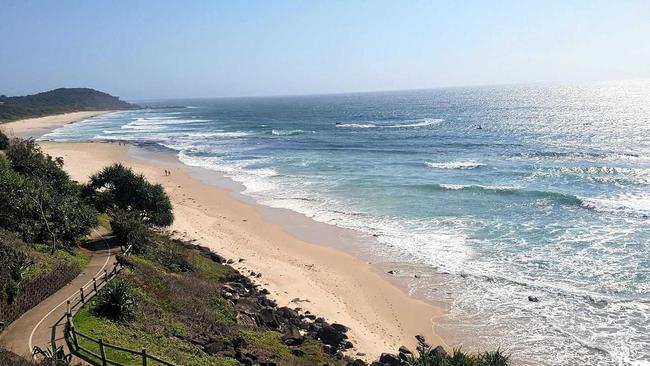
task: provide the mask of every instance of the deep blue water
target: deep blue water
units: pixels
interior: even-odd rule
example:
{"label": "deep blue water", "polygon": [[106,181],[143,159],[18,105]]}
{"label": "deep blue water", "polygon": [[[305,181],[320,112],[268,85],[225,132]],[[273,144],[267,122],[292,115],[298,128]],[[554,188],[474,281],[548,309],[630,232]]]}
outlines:
{"label": "deep blue water", "polygon": [[[411,282],[413,292],[434,299],[450,301],[450,316],[440,324],[467,345],[501,346],[521,357],[546,365],[650,365],[650,81],[631,81],[602,84],[460,88],[342,95],[161,101],[158,105],[182,105],[187,107],[121,112],[106,115],[56,130],[44,138],[58,140],[118,140],[156,143],[177,151],[182,162],[220,171],[245,185],[247,194],[266,204],[293,209],[322,221],[380,236],[374,252],[387,258],[412,263],[436,273],[448,273],[443,284],[426,278]],[[540,298],[538,303],[528,301],[529,294]]]}

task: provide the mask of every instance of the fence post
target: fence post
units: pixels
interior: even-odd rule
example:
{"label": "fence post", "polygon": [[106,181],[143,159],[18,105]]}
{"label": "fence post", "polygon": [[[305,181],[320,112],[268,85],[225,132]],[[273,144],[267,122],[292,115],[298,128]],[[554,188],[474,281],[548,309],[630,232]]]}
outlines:
{"label": "fence post", "polygon": [[95,293],[97,293],[97,287],[96,278],[94,277],[92,278],[93,284],[93,288]]}
{"label": "fence post", "polygon": [[98,339],[99,346],[101,358],[102,360],[102,366],[106,366],[106,358],[104,346],[103,340],[101,339],[102,338]]}
{"label": "fence post", "polygon": [[80,289],[80,295],[82,304],[85,304],[84,290],[82,286]]}
{"label": "fence post", "polygon": [[71,304],[70,300],[67,300],[67,309],[66,313],[69,319],[71,312]]}
{"label": "fence post", "polygon": [[73,341],[74,346],[76,351],[77,350],[80,349],[79,348],[76,334],[74,324],[70,323],[70,330]]}
{"label": "fence post", "polygon": [[142,364],[143,366],[147,366],[147,354],[146,349],[143,348],[142,351],[142,358],[143,362]]}
{"label": "fence post", "polygon": [[106,269],[104,269],[104,282],[107,282],[108,280],[108,274]]}

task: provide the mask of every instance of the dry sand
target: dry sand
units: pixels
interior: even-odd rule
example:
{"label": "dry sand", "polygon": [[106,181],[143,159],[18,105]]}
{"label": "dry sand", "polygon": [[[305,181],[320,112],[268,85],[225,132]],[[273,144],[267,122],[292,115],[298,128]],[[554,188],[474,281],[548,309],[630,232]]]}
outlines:
{"label": "dry sand", "polygon": [[27,119],[3,124],[0,124],[0,130],[11,136],[23,137],[32,136],[39,136],[53,129],[67,124],[76,122],[102,114],[109,113],[109,111],[85,111],[81,112],[77,112],[61,114],[43,117]]}
{"label": "dry sand", "polygon": [[[395,352],[400,345],[415,346],[414,334],[422,334],[433,344],[444,344],[434,331],[434,319],[445,314],[442,309],[410,297],[380,274],[373,270],[368,263],[340,250],[299,239],[289,233],[291,225],[301,225],[303,231],[306,219],[292,220],[290,215],[280,220],[268,220],[262,206],[241,200],[229,189],[205,183],[195,177],[192,169],[179,163],[172,153],[152,153],[157,160],[136,158],[130,153],[139,148],[107,143],[61,143],[45,142],[40,144],[47,154],[64,157],[65,167],[73,179],[83,182],[92,174],[108,164],[120,162],[145,175],[149,180],[162,184],[172,199],[176,220],[171,228],[185,238],[196,239],[197,243],[211,248],[221,255],[236,260],[234,266],[245,274],[252,270],[263,275],[255,281],[268,289],[280,306],[300,307],[333,322],[339,322],[351,328],[349,333],[355,348],[349,353],[353,356],[358,352],[366,353],[365,359],[376,358],[381,352]],[[318,235],[339,235],[335,227],[323,228],[323,224],[313,224],[314,230],[320,230]],[[12,124],[15,132],[29,133],[32,120]],[[165,168],[172,171],[171,177],[164,174]],[[35,123],[37,129],[42,128],[42,122]],[[72,122],[66,117],[62,123]]]}

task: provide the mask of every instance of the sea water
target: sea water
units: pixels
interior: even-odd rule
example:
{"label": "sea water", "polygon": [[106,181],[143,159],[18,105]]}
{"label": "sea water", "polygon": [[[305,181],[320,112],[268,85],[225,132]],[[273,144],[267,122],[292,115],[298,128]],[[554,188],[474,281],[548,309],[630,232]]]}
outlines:
{"label": "sea water", "polygon": [[[501,348],[520,360],[543,365],[650,365],[650,81],[629,81],[596,84],[477,87],[338,95],[157,101],[142,104],[174,107],[116,112],[60,128],[43,138],[60,141],[110,140],[161,145],[175,151],[183,163],[219,171],[246,186],[244,192],[263,204],[295,210],[320,221],[378,236],[372,252],[393,261],[413,264],[418,271],[439,275],[410,280],[411,292],[434,301],[447,300],[450,314],[439,321],[438,328],[471,349]],[[405,269],[406,278],[416,273]]]}

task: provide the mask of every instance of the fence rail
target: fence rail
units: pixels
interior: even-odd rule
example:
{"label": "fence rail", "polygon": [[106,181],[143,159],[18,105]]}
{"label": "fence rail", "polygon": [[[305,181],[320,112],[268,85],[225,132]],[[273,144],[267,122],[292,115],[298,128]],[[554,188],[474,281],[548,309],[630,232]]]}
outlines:
{"label": "fence rail", "polygon": [[[69,345],[71,352],[76,353],[82,351],[100,360],[102,366],[112,365],[119,366],[123,365],[107,358],[106,353],[107,348],[113,349],[122,352],[141,357],[143,366],[148,366],[150,361],[154,361],[165,366],[177,366],[172,363],[150,354],[144,349],[138,351],[104,342],[102,338],[97,339],[76,330],[73,321],[73,316],[112,279],[124,268],[117,260],[110,271],[105,269],[102,275],[98,278],[94,277],[91,282],[80,288],[78,292],[78,299],[74,302],[68,300],[66,314],[64,315],[65,321],[64,335],[70,340]],[[99,354],[79,344],[78,338],[82,338],[89,342],[96,344],[99,350]],[[53,330],[51,342],[52,349],[56,349],[55,338],[55,333]],[[129,246],[122,254],[128,255],[133,247]]]}

